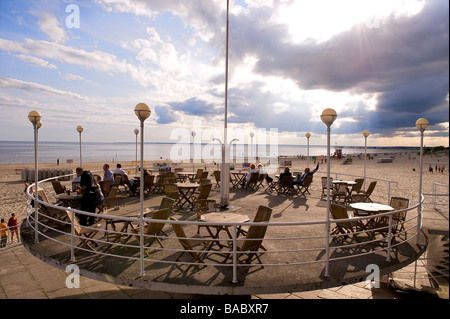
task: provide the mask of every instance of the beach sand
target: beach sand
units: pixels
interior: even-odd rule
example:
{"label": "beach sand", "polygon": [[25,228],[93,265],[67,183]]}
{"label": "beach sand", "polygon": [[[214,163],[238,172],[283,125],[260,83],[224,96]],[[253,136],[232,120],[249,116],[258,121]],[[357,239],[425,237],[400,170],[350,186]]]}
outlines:
{"label": "beach sand", "polygon": [[[408,197],[416,203],[419,186],[419,156],[411,156],[407,154],[396,154],[392,163],[377,163],[377,157],[366,161],[366,176],[398,182],[391,185],[391,196],[397,196]],[[26,216],[26,196],[24,192],[25,187],[20,174],[15,170],[26,168],[34,169],[34,164],[0,164],[0,216],[7,221],[14,212],[20,223]],[[433,193],[433,183],[448,185],[449,181],[449,156],[425,155],[423,161],[423,193]],[[364,159],[353,158],[352,164],[343,164],[343,160],[331,159],[330,164],[332,173],[356,175],[362,176],[364,172]],[[307,163],[306,159],[287,158],[292,161],[291,172],[303,171]],[[76,163],[69,164],[63,163],[59,165],[47,163],[41,163],[38,168],[71,168],[75,173]],[[104,163],[83,163],[83,167],[93,172],[98,171],[102,176],[102,167]],[[206,168],[211,173],[217,169],[217,165],[196,163],[194,168]],[[172,167],[183,167],[185,171],[193,171],[193,163],[180,163]],[[316,176],[326,176],[326,163],[321,163]],[[131,162],[121,162],[123,168],[134,174]],[[312,188],[321,189],[321,184],[319,178],[315,178]],[[444,173],[434,171],[436,165],[441,167],[445,165]],[[448,187],[440,187],[439,193],[448,193]],[[235,163],[235,170],[244,169],[241,163]],[[316,165],[313,160],[309,160],[309,165],[313,170]],[[115,168],[116,163],[109,163],[111,170]],[[152,168],[152,162],[147,162],[148,168]],[[430,164],[433,169],[433,173],[429,172]],[[353,180],[355,177],[350,176],[346,178]],[[377,191],[388,188],[379,187]],[[339,175],[341,179],[347,177]]]}

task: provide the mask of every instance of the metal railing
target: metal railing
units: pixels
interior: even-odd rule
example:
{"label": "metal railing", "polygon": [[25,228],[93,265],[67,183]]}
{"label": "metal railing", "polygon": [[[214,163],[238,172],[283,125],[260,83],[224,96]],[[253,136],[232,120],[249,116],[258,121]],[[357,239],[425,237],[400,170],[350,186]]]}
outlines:
{"label": "metal railing", "polygon": [[[316,263],[324,263],[328,266],[330,262],[343,259],[353,258],[365,255],[384,252],[387,261],[390,261],[392,249],[415,238],[418,244],[421,229],[422,213],[421,207],[424,200],[423,195],[420,202],[405,209],[376,215],[376,218],[384,217],[388,218],[387,235],[378,239],[374,237],[368,241],[347,243],[343,239],[342,244],[329,247],[332,251],[370,244],[372,248],[360,253],[352,253],[345,256],[332,257],[327,248],[329,238],[337,243],[347,234],[330,234],[331,227],[343,222],[366,222],[375,216],[352,217],[348,219],[307,221],[299,222],[273,222],[217,223],[213,222],[164,220],[160,222],[168,225],[179,224],[186,226],[225,226],[231,228],[231,238],[220,238],[220,242],[227,241],[231,249],[227,251],[205,250],[194,249],[190,250],[182,249],[180,244],[166,245],[166,249],[155,245],[151,247],[153,258],[139,254],[139,256],[129,256],[113,253],[108,247],[115,246],[133,248],[144,251],[150,248],[140,245],[148,238],[156,238],[167,241],[177,241],[182,238],[171,235],[146,235],[141,232],[124,232],[112,230],[103,230],[90,226],[79,226],[83,229],[99,230],[104,233],[104,237],[89,239],[98,246],[103,245],[104,249],[93,250],[75,245],[75,240],[82,240],[86,239],[76,232],[75,221],[76,216],[81,214],[99,218],[104,221],[127,222],[143,225],[147,223],[154,223],[158,220],[146,218],[142,219],[133,217],[122,217],[104,214],[91,213],[48,203],[34,197],[31,193],[32,185],[27,188],[27,225],[36,233],[59,244],[70,247],[71,261],[76,261],[76,250],[86,251],[93,254],[123,258],[139,261],[142,270],[145,262],[174,264],[181,265],[200,265],[196,262],[166,260],[163,256],[176,252],[190,252],[232,255],[232,263],[213,263],[209,262],[201,265],[232,267],[233,275],[232,283],[237,283],[237,268],[242,267],[250,267],[255,265],[239,263],[239,256],[243,254],[260,253],[260,251],[238,251],[238,244],[248,239],[239,236],[239,227],[244,226],[267,226],[268,230],[280,227],[318,227],[323,231],[315,236],[304,236],[284,237],[279,235],[275,236],[269,236],[269,231],[263,239],[264,243],[271,242],[283,242],[279,245],[273,244],[276,249],[267,249],[263,254],[283,254],[284,258],[267,258],[267,262],[260,266],[289,266]],[[35,213],[34,208],[29,204],[33,200],[52,209],[67,211],[72,216],[71,221],[65,221],[45,215],[40,212]],[[127,243],[108,241],[111,235],[120,237],[131,236],[138,238],[137,244],[131,245]],[[392,217],[405,211],[409,211],[411,216],[397,224]],[[323,246],[307,248],[300,248],[303,241],[323,242]],[[41,221],[42,219],[63,225],[70,225],[70,232],[64,231],[62,227],[54,227]],[[60,236],[50,236],[43,229],[70,236],[70,241],[59,240]],[[310,253],[316,251],[322,252],[324,257],[305,259]],[[392,232],[393,226],[405,225],[403,231],[396,233]],[[195,237],[187,237],[188,240],[203,240]],[[367,233],[367,230],[352,233],[352,235],[360,233]],[[51,180],[51,178],[40,182],[43,183]],[[373,232],[382,229],[369,229]],[[286,232],[277,232],[278,235]],[[250,240],[258,240],[254,238]]]}

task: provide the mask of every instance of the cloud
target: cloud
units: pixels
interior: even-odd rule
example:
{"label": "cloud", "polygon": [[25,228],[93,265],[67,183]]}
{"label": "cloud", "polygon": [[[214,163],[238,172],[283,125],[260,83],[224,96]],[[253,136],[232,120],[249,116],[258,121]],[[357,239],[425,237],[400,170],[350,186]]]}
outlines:
{"label": "cloud", "polygon": [[14,56],[26,62],[34,65],[38,67],[46,68],[51,69],[57,69],[57,66],[48,62],[48,61],[28,55],[22,54],[17,54]]}
{"label": "cloud", "polygon": [[46,34],[47,34],[50,39],[58,43],[64,43],[69,39],[64,29],[60,27],[60,23],[52,14],[45,12],[34,13],[38,16],[39,20],[38,24],[41,30]]}
{"label": "cloud", "polygon": [[16,79],[7,78],[0,76],[0,84],[2,88],[7,89],[17,90],[32,91],[38,91],[57,95],[86,101],[88,100],[88,98],[72,92],[56,89],[50,86],[40,84],[32,82],[28,82]]}

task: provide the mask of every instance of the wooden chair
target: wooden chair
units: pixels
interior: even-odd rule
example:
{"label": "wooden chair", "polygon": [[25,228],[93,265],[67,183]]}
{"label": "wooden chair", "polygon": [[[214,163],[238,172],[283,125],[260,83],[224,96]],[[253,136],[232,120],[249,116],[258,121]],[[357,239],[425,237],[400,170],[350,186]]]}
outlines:
{"label": "wooden chair", "polygon": [[[176,261],[179,261],[182,256],[186,253],[189,253],[193,258],[192,262],[195,263],[197,262],[202,264],[205,257],[206,259],[207,253],[206,251],[213,241],[202,236],[196,233],[191,239],[187,237],[181,224],[172,224],[173,229],[178,239],[184,250],[177,258]],[[185,271],[189,270],[192,265],[191,263]],[[170,219],[176,221],[178,220],[172,216]]]}
{"label": "wooden chair", "polygon": [[[322,190],[321,199],[322,199],[327,196],[327,178],[326,176],[321,178],[322,184]],[[332,184],[333,179],[334,178],[330,177],[330,194],[332,194],[333,186],[333,182]]]}
{"label": "wooden chair", "polygon": [[173,199],[175,201],[174,206],[178,206],[180,204],[180,200],[181,200],[177,185],[174,183],[166,183],[168,184],[164,184],[164,189],[166,197]]}
{"label": "wooden chair", "polygon": [[[404,224],[407,216],[407,210],[399,213],[392,215],[392,219],[391,230],[393,236],[392,239],[394,239],[396,234],[400,232],[405,230]],[[385,236],[388,234],[389,228],[388,229],[389,223],[389,217],[384,215],[383,217],[376,219],[374,226],[375,230],[374,233],[379,233]],[[402,210],[408,208],[409,204],[409,199],[400,197],[392,197],[389,205],[396,210]],[[406,232],[405,235],[406,238]]]}
{"label": "wooden chair", "polygon": [[61,184],[61,182],[56,180],[52,180],[52,185],[56,194],[66,193],[66,187]]}
{"label": "wooden chair", "polygon": [[[257,212],[252,222],[267,222],[271,219],[272,209],[268,207],[260,205],[258,208]],[[248,226],[242,225],[239,230],[239,234],[246,236],[248,232],[248,230],[250,226]],[[262,248],[265,250],[264,246]]]}
{"label": "wooden chair", "polygon": [[311,175],[307,175],[304,181],[303,180],[303,185],[297,185],[298,189],[298,193],[302,194],[301,195],[306,197],[305,193],[307,193],[310,195],[312,194],[309,192],[309,188],[312,182],[313,176]]}
{"label": "wooden chair", "polygon": [[113,173],[115,174],[113,174],[114,176],[114,186],[117,187],[118,191],[119,189],[120,191],[119,186],[121,186],[125,187],[122,174]]}
{"label": "wooden chair", "polygon": [[377,181],[372,181],[366,191],[351,196],[351,201],[354,202],[372,202],[372,200],[370,198],[370,197],[373,192],[376,185]]}
{"label": "wooden chair", "polygon": [[97,208],[98,208],[100,212],[102,212],[106,209],[116,206],[125,206],[125,196],[122,196],[117,194],[118,189],[116,186],[112,186],[110,191],[108,195],[109,196],[106,196],[104,201],[102,205],[98,205]]}
{"label": "wooden chair", "polygon": [[330,203],[330,211],[332,218],[336,225],[331,231],[330,235],[342,234],[344,236],[339,236],[337,237],[350,238],[351,236],[351,241],[353,242],[358,234],[355,234],[356,231],[360,231],[364,225],[359,221],[351,221],[339,222],[336,220],[343,219],[347,219],[349,218],[346,207],[338,204]]}
{"label": "wooden chair", "polygon": [[212,186],[212,184],[210,183],[208,184],[204,184],[199,186],[199,192],[193,196],[192,207],[195,207],[197,201],[199,200],[203,200],[207,199],[210,193]]}
{"label": "wooden chair", "polygon": [[221,171],[218,170],[214,171],[214,174],[213,172],[216,182],[216,186],[214,187],[220,187],[220,172]]}
{"label": "wooden chair", "polygon": [[258,177],[257,185],[257,189],[259,189],[259,187],[264,187],[263,183],[266,178],[269,175],[265,173],[260,173]]}
{"label": "wooden chair", "polygon": [[351,194],[356,194],[360,192],[364,182],[364,181],[363,177],[362,179],[355,179],[356,184],[352,185],[351,192]]}
{"label": "wooden chair", "polygon": [[[42,230],[42,232],[46,232],[52,228],[63,229],[66,224],[61,222],[66,221],[66,214],[65,210],[48,207],[44,204],[39,204],[40,217],[39,222],[45,225]],[[38,190],[38,198],[44,202],[50,204],[47,196],[44,190]],[[56,204],[54,205],[60,206],[60,204]]]}
{"label": "wooden chair", "polygon": [[256,188],[258,185],[259,174],[258,172],[254,172],[252,173],[251,173],[249,181],[245,183],[245,189],[249,190],[250,189],[255,190],[255,186]]}
{"label": "wooden chair", "polygon": [[153,175],[146,175],[144,179],[144,194],[145,192],[148,196],[149,195],[155,191],[154,178],[156,177]]}
{"label": "wooden chair", "polygon": [[[80,243],[76,246],[80,248],[85,247],[93,251],[97,251],[96,250],[93,246],[98,246],[94,239],[93,239],[96,234],[101,230],[100,228],[101,224],[93,225],[92,225],[88,227],[81,226],[78,221],[76,217],[73,220],[74,226],[74,230],[77,237],[79,238],[80,242]],[[67,215],[70,222],[72,223],[72,214],[70,211],[66,211],[66,215]]]}
{"label": "wooden chair", "polygon": [[[157,237],[163,235],[167,237],[168,236],[163,230],[165,223],[169,217],[171,210],[170,208],[164,208],[166,209],[161,209],[153,213],[151,220],[153,220],[146,225],[144,225],[144,232],[143,230],[144,238],[144,247],[150,247],[156,240],[162,249],[164,247],[161,240]],[[137,241],[140,242],[140,229],[138,225],[137,227],[133,228],[132,232],[137,235],[134,236]],[[148,255],[147,249],[143,251]]]}
{"label": "wooden chair", "polygon": [[164,185],[165,175],[158,175],[155,183],[153,189],[155,193],[160,193],[164,192]]}
{"label": "wooden chair", "polygon": [[347,196],[347,187],[345,184],[337,183],[333,183],[333,185],[332,194],[331,192],[333,202],[338,203],[342,199],[344,204]]}
{"label": "wooden chair", "polygon": [[203,173],[203,169],[197,169],[196,175],[194,177],[191,181],[192,182],[196,182],[200,181],[200,180],[202,177]]}
{"label": "wooden chair", "polygon": [[[238,241],[236,246],[236,250],[243,253],[238,253],[237,257],[238,261],[242,255],[247,254],[248,256],[246,262],[244,263],[249,264],[254,255],[258,260],[261,265],[262,263],[258,255],[262,253],[258,249],[264,249],[262,245],[267,229],[267,226],[255,226],[253,225],[248,228],[248,231],[244,241]],[[231,251],[227,256],[225,262],[232,256]]]}
{"label": "wooden chair", "polygon": [[292,182],[293,182],[293,177],[291,176],[283,176],[283,177],[279,185],[278,186],[278,194],[295,194],[296,192]]}
{"label": "wooden chair", "polygon": [[102,192],[105,195],[103,196],[108,196],[109,193],[111,189],[111,181],[109,180],[105,181],[100,181],[98,182],[101,188]]}

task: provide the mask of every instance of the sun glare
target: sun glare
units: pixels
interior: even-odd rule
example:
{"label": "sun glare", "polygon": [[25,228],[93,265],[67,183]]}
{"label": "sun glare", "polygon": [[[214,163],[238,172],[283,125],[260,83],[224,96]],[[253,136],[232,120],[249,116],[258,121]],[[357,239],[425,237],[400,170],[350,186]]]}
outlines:
{"label": "sun glare", "polygon": [[401,15],[414,15],[420,12],[423,6],[423,1],[417,0],[369,0],[365,1],[355,0],[343,0],[339,1],[331,0],[320,0],[318,1],[294,1],[292,5],[279,8],[278,14],[274,15],[273,19],[280,24],[286,24],[293,41],[300,42],[311,39],[321,42],[327,40],[334,35],[349,29],[356,24],[363,23],[368,27],[380,27],[386,17],[392,14],[396,16]]}

